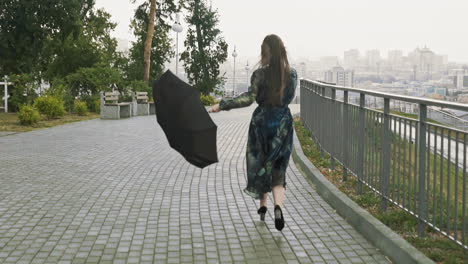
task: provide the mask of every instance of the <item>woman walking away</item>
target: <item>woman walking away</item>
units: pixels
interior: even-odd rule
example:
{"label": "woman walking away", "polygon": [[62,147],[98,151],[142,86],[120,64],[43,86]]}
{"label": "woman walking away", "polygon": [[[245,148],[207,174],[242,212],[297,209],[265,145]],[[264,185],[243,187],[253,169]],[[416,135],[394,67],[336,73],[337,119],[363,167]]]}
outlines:
{"label": "woman walking away", "polygon": [[272,191],[274,198],[275,227],[281,231],[284,226],[284,219],[282,211],[285,194],[286,179],[285,174],[291,154],[293,133],[292,118],[288,105],[293,99],[297,82],[297,72],[289,66],[286,51],[282,41],[277,35],[267,35],[261,46],[261,56],[260,67],[253,72],[248,92],[243,93],[233,99],[224,99],[218,104],[213,106],[209,112],[215,112],[248,106],[252,104],[254,100],[259,104],[253,113],[249,128],[247,150],[247,167],[248,183],[243,192],[260,201],[260,207],[258,211],[263,222],[267,208],[267,193]]}

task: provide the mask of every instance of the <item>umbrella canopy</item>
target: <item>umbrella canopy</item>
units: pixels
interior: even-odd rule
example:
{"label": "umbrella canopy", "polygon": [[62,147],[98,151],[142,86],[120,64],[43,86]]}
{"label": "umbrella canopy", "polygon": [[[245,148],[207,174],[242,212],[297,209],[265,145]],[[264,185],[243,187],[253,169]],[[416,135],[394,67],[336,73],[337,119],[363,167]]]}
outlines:
{"label": "umbrella canopy", "polygon": [[153,91],[157,121],[163,130],[171,147],[178,151],[190,163],[200,168],[203,168],[213,163],[218,162],[216,139],[217,126],[212,120],[203,104],[200,100],[200,94],[198,90],[181,80],[169,70],[162,75],[160,79],[154,82]]}

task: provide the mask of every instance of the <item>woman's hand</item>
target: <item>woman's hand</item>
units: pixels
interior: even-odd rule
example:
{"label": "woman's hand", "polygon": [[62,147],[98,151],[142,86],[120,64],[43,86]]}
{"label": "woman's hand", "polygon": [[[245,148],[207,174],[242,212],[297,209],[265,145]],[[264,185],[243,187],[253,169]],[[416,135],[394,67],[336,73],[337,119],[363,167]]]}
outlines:
{"label": "woman's hand", "polygon": [[209,112],[215,113],[221,111],[219,105],[220,104],[216,104],[212,106],[208,111]]}

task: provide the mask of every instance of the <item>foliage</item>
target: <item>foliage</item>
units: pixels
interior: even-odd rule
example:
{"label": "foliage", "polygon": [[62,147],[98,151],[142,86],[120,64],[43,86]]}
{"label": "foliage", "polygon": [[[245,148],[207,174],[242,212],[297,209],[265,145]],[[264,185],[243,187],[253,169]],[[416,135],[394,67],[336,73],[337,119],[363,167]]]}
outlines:
{"label": "foliage", "polygon": [[[32,104],[37,95],[33,88],[43,79],[50,82],[51,86],[44,94],[61,99],[69,113],[73,110],[75,98],[87,95],[96,96],[99,91],[110,89],[111,84],[124,88],[122,69],[127,64],[123,54],[116,51],[117,43],[116,39],[111,37],[111,31],[115,29],[116,24],[111,21],[111,15],[103,10],[94,8],[94,0],[59,0],[37,1],[28,0],[22,1],[6,0],[0,2],[0,48],[0,74],[10,73],[29,73],[16,75],[9,80],[15,83],[10,99],[10,110],[15,111],[22,104]],[[98,108],[94,99],[87,101],[87,107],[92,110]]]}
{"label": "foliage", "polygon": [[100,95],[82,95],[79,99],[85,103],[88,110],[92,112],[99,113],[100,111]]}
{"label": "foliage", "polygon": [[45,119],[41,119],[37,124],[29,126],[21,125],[17,114],[9,113],[0,113],[0,130],[2,131],[21,132],[25,132],[40,129],[47,128],[68,123],[99,118],[100,116],[99,114],[91,113],[85,116],[81,116],[73,114],[68,114],[58,119],[51,119],[49,120]]}
{"label": "foliage", "polygon": [[119,96],[119,100],[118,101],[119,103],[124,102],[132,102],[133,100],[133,94],[129,92],[125,93],[121,93]]}
{"label": "foliage", "polygon": [[38,123],[38,122],[40,119],[40,115],[38,111],[33,106],[29,105],[24,105],[20,107],[20,110],[18,114],[18,118],[19,120],[21,125],[32,125]]}
{"label": "foliage", "polygon": [[14,0],[2,0],[0,3],[0,53],[0,74],[13,74],[30,73],[36,71],[44,57],[44,46],[47,40],[62,40],[70,36],[76,36],[79,29],[82,25],[81,21],[92,8],[94,5],[94,0],[52,0],[44,1],[24,0],[20,1]]}
{"label": "foliage", "polygon": [[148,93],[148,97],[151,98],[153,92],[152,87],[149,86],[146,82],[142,81],[130,81],[128,85],[130,91],[131,90],[133,92],[146,92]]}
{"label": "foliage", "polygon": [[74,105],[75,96],[72,95],[68,84],[65,79],[59,78],[55,78],[51,83],[50,89],[49,87],[44,94],[46,96],[51,96],[59,98],[63,100],[65,109],[69,112],[72,112]]}
{"label": "foliage", "polygon": [[215,104],[215,100],[213,96],[209,95],[204,95],[202,94],[200,98],[202,103],[206,106],[210,106]]}
{"label": "foliage", "polygon": [[83,116],[87,115],[88,111],[87,105],[86,102],[78,100],[76,100],[74,105],[76,114]]}
{"label": "foliage", "polygon": [[84,25],[80,30],[77,37],[70,35],[62,40],[51,39],[47,42],[46,51],[49,59],[45,75],[48,80],[54,77],[64,77],[75,72],[81,68],[90,68],[97,64],[112,66],[123,55],[116,51],[117,41],[109,35],[117,24],[110,22],[111,15],[100,8],[99,10],[90,10],[88,14],[83,20]]}
{"label": "foliage", "polygon": [[101,103],[100,99],[96,99],[92,102],[94,102],[93,104],[93,108],[90,109],[94,109],[92,111],[96,113],[100,113],[100,109]]}
{"label": "foliage", "polygon": [[227,60],[227,50],[228,46],[224,39],[221,35],[221,31],[217,28],[219,21],[217,11],[207,7],[206,2],[199,0],[185,0],[181,3],[189,13],[186,17],[186,21],[189,25],[185,44],[186,50],[181,54],[181,58],[184,62],[184,68],[188,75],[189,82],[197,88],[203,94],[209,94],[224,83],[224,76],[220,76],[219,65]]}
{"label": "foliage", "polygon": [[[163,71],[165,62],[166,64],[174,54],[170,37],[172,16],[176,11],[176,7],[173,0],[163,0],[158,2],[158,9],[156,15],[155,31],[153,36],[151,54],[150,76],[150,80],[159,78]],[[144,74],[144,47],[147,34],[149,19],[149,2],[147,0],[136,9],[133,19],[131,23],[131,27],[136,38],[136,40],[130,50],[129,59],[125,69],[126,75],[126,79],[130,81],[137,80],[143,80]]]}
{"label": "foliage", "polygon": [[54,80],[50,82],[51,85],[44,93],[45,96],[52,96],[62,98],[64,97],[68,90],[66,81],[62,78],[54,78]]}
{"label": "foliage", "polygon": [[103,65],[97,65],[89,68],[80,68],[74,73],[67,76],[66,80],[69,85],[70,92],[73,96],[86,95],[93,95],[97,94],[101,91],[111,91],[111,86],[115,84],[117,88],[125,86],[122,77],[122,76],[119,70],[115,68]]}
{"label": "foliage", "polygon": [[10,97],[8,101],[9,103],[9,111],[14,112],[19,111],[20,106],[24,104],[32,104],[34,100],[38,96],[34,88],[37,83],[34,77],[30,74],[21,74],[17,75],[11,75],[8,81],[14,83],[13,87],[9,86],[9,91]]}
{"label": "foliage", "polygon": [[57,97],[49,96],[44,96],[36,99],[34,103],[34,106],[38,109],[41,114],[45,115],[48,119],[57,118],[64,115],[65,114],[64,103],[62,99]]}

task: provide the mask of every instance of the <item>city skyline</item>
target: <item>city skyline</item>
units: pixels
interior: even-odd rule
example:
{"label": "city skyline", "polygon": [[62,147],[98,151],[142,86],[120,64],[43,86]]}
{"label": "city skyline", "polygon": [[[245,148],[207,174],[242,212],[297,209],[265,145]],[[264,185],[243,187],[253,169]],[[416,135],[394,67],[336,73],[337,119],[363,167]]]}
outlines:
{"label": "city skyline", "polygon": [[[367,0],[348,1],[332,0],[325,3],[312,3],[296,0],[288,1],[287,7],[278,0],[249,2],[245,0],[239,0],[234,2],[212,0],[213,7],[218,9],[222,33],[229,45],[230,54],[235,44],[240,57],[258,57],[262,38],[269,33],[278,34],[284,41],[291,58],[297,59],[306,58],[319,58],[323,56],[340,55],[346,50],[357,48],[361,50],[379,49],[384,55],[390,50],[399,50],[410,51],[417,47],[427,46],[438,53],[448,55],[450,61],[461,63],[468,63],[468,34],[463,33],[468,31],[464,26],[463,11],[468,8],[468,1],[450,0],[444,2],[415,0],[410,2],[401,0],[395,0],[390,3]],[[132,34],[128,28],[134,9],[141,0],[134,4],[124,1],[116,3],[110,0],[96,0],[97,6],[105,8],[112,16],[112,21],[119,23],[112,36],[133,40]],[[184,31],[179,35],[182,44],[186,31],[186,26],[183,20]],[[269,11],[264,13],[258,12],[268,4]]]}

